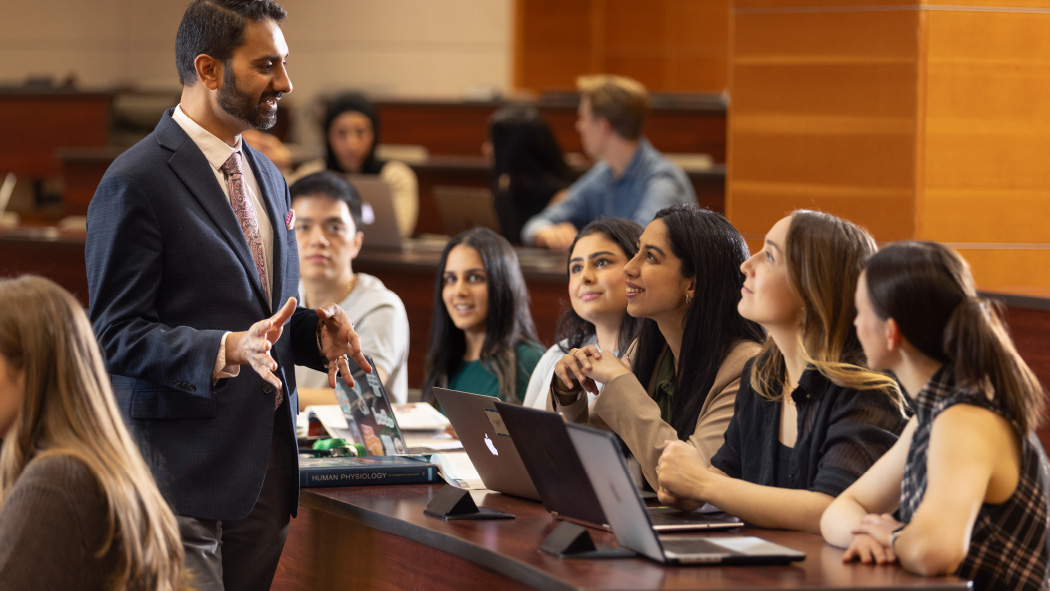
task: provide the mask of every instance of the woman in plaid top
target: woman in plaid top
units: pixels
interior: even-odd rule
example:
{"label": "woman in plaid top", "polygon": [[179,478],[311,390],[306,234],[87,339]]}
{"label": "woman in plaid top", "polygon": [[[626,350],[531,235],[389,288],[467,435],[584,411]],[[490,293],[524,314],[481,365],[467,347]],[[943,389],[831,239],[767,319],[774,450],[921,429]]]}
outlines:
{"label": "woman in plaid top", "polygon": [[843,560],[884,563],[899,561],[905,568],[923,574],[954,574],[974,581],[976,589],[1044,589],[1048,583],[1048,491],[1050,487],[1050,466],[1034,431],[1044,405],[1044,391],[1011,342],[996,310],[978,298],[967,264],[957,253],[937,243],[902,242],[887,247],[871,258],[857,288],[857,331],[871,367],[892,370],[913,398],[916,414],[895,446],[829,506],[822,519],[822,532],[829,543],[847,548]]}

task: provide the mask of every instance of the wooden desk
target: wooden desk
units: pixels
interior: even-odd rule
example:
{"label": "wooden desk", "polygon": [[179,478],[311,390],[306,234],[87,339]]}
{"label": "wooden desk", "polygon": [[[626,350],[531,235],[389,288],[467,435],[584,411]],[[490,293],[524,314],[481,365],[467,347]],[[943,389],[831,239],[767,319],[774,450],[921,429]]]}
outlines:
{"label": "wooden desk", "polygon": [[[482,156],[434,156],[423,162],[410,164],[418,179],[419,211],[415,234],[440,234],[445,231],[433,197],[435,186],[491,188],[491,167]],[[63,215],[86,215],[87,208],[106,170],[123,149],[108,147],[91,148],[66,148],[58,150],[55,156],[60,162],[64,182]],[[700,205],[723,213],[725,194],[725,166],[720,164],[707,169],[687,171]],[[577,175],[583,174],[589,167],[575,168]]]}
{"label": "wooden desk", "polygon": [[[477,156],[488,135],[488,120],[499,108],[511,104],[535,104],[549,124],[562,149],[567,152],[583,152],[580,138],[574,127],[577,116],[578,96],[573,93],[559,95],[548,95],[536,100],[528,99],[475,102],[453,99],[375,99],[378,118],[382,121],[382,141],[386,143],[421,145],[433,156]],[[651,109],[645,125],[645,135],[659,151],[671,153],[708,153],[716,163],[724,163],[726,150],[726,103],[719,95],[654,95],[650,97]]]}
{"label": "wooden desk", "polygon": [[31,178],[58,176],[61,172],[60,162],[56,156],[56,150],[61,147],[104,147],[108,144],[111,114],[110,109],[114,92],[84,92],[56,89],[35,90],[20,88],[0,88],[0,137],[8,141],[0,142],[0,173],[12,172]]}
{"label": "wooden desk", "polygon": [[[968,584],[953,577],[923,578],[895,566],[884,567],[841,563],[841,550],[828,546],[818,535],[756,529],[746,532],[806,552],[806,561],[785,566],[735,567],[703,566],[667,567],[643,558],[604,560],[557,559],[538,550],[543,540],[557,525],[539,503],[493,493],[473,492],[477,504],[516,515],[516,520],[447,522],[422,515],[429,498],[439,490],[441,485],[394,485],[388,486],[303,489],[298,517],[293,521],[272,589],[282,591],[305,589],[509,589],[750,589],[773,588],[838,589],[966,589]],[[613,534],[591,530],[598,544],[614,545]]]}
{"label": "wooden desk", "polygon": [[[419,196],[419,214],[415,230],[415,234],[441,234],[445,231],[433,197],[435,186],[492,188],[492,170],[488,162],[481,156],[432,156],[426,162],[409,164],[417,176]],[[696,194],[698,204],[717,212],[725,212],[725,165],[717,164],[707,169],[691,170],[686,172]],[[590,166],[573,167],[577,177],[589,170]]]}

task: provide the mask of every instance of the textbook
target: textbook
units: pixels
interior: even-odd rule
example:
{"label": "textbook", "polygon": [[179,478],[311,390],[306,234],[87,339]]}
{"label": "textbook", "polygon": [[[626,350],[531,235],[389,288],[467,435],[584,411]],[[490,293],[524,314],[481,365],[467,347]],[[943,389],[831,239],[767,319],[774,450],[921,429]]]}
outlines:
{"label": "textbook", "polygon": [[440,477],[436,466],[422,459],[393,456],[374,456],[370,457],[345,457],[299,458],[300,487],[361,486],[387,484],[413,484],[439,482]]}

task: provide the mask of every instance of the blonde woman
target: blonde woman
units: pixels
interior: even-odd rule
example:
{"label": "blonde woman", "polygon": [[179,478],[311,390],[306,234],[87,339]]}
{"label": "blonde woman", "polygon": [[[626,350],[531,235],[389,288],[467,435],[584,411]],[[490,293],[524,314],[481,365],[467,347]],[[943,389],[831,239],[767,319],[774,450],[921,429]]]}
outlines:
{"label": "blonde woman", "polygon": [[0,280],[0,460],[0,584],[5,589],[125,589],[173,590],[187,588],[183,553],[175,518],[156,486],[118,412],[103,363],[87,317],[74,298],[47,278],[27,277]]}
{"label": "blonde woman", "polygon": [[852,294],[865,259],[876,249],[869,233],[847,221],[820,212],[798,211],[776,223],[766,236],[762,249],[740,266],[744,274],[739,314],[764,326],[769,335],[760,353],[744,367],[733,416],[721,447],[706,467],[694,449],[675,441],[666,446],[658,465],[661,500],[686,508],[708,501],[756,526],[817,532],[824,508],[894,444],[905,424],[902,398],[894,380],[863,368],[863,353],[852,323],[855,315]]}

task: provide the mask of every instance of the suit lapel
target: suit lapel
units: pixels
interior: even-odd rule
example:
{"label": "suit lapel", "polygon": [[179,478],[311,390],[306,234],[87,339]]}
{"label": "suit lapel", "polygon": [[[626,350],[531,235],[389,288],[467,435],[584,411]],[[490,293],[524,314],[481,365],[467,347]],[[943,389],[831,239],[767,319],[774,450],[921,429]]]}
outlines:
{"label": "suit lapel", "polygon": [[[250,282],[260,301],[266,303],[266,311],[272,310],[272,304],[267,301],[251,253],[236,216],[209,163],[198,147],[171,117],[172,110],[168,110],[155,130],[159,144],[172,151],[168,164],[201,206],[240,261]],[[275,250],[274,267],[279,259]],[[278,276],[275,268],[273,275]],[[275,245],[277,236],[275,232]]]}

